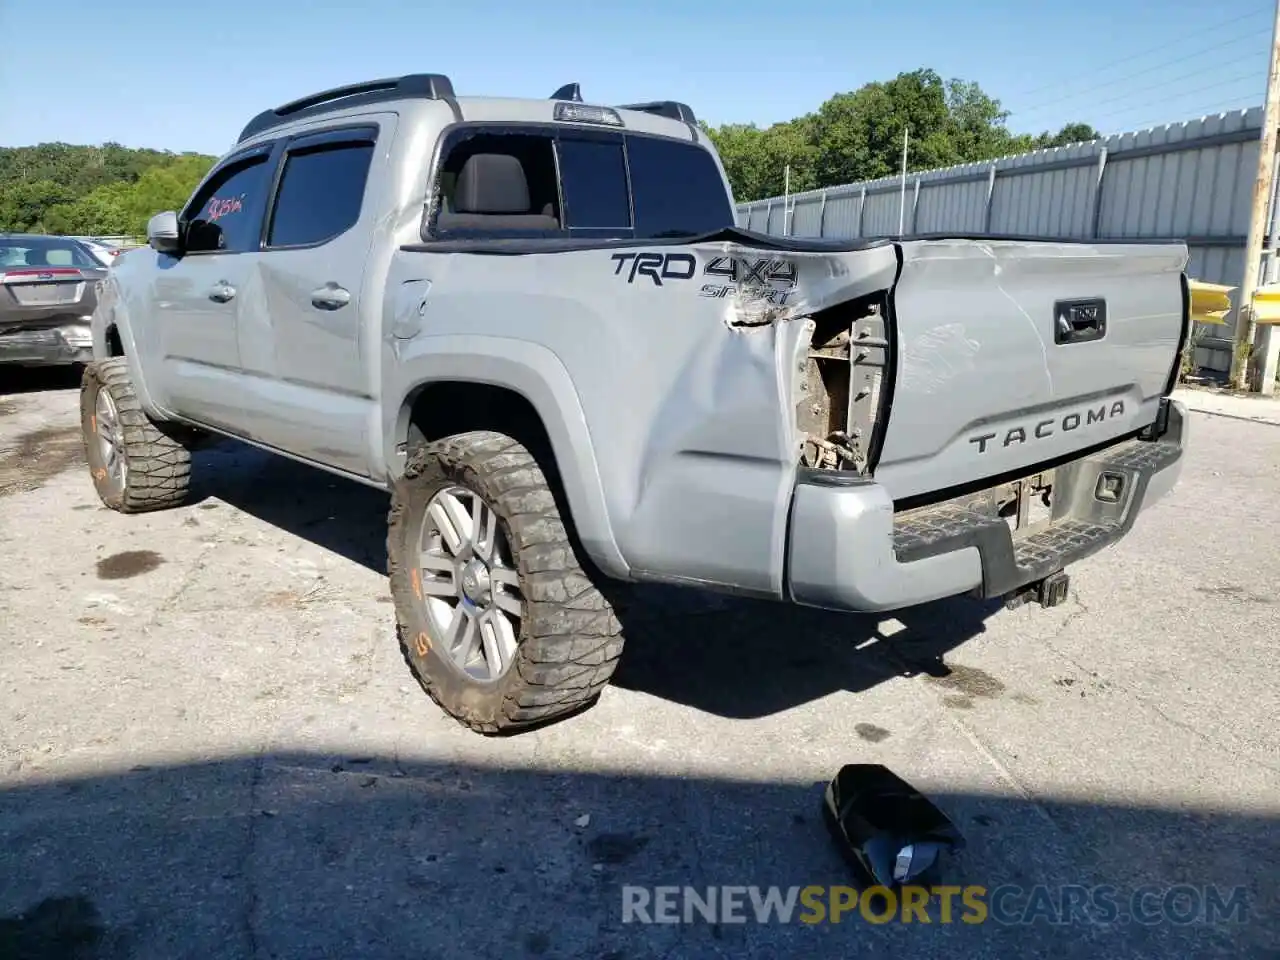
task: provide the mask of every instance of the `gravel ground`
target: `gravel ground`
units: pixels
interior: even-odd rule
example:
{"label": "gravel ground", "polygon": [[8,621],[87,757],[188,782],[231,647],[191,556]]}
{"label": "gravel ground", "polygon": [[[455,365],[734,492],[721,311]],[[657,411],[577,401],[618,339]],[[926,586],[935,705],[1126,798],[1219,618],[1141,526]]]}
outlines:
{"label": "gravel ground", "polygon": [[[885,949],[902,956],[1280,956],[1280,694],[1280,604],[1280,428],[1255,415],[1194,414],[1190,458],[1177,492],[1142,518],[1125,542],[1073,569],[1073,598],[1061,608],[1008,611],[969,600],[941,602],[881,620],[652,589],[629,620],[625,664],[597,706],[578,717],[517,738],[482,739],[444,718],[412,682],[395,646],[383,567],[384,495],[229,442],[200,455],[192,503],[167,513],[125,518],[98,506],[81,459],[74,375],[3,373],[0,391],[0,863],[0,956],[115,958],[520,957],[624,958],[842,956]],[[948,882],[987,888],[986,923],[949,922],[871,923],[855,909],[837,923],[751,922],[623,923],[623,886],[843,886],[852,878],[821,826],[821,785],[848,762],[881,762],[926,791],[962,827],[968,846],[945,867]],[[1122,914],[1111,923],[1093,901],[1068,924],[1048,922],[1068,886],[1087,897],[1107,888]],[[1185,922],[1211,886],[1242,907],[1234,922]],[[1152,923],[1124,919],[1135,893]]]}

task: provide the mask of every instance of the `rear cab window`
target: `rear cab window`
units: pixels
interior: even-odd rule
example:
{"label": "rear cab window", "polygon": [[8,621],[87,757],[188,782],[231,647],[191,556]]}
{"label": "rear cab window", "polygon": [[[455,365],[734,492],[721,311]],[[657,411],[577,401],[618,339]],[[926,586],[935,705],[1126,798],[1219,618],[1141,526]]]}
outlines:
{"label": "rear cab window", "polygon": [[736,221],[721,174],[710,153],[692,144],[651,137],[628,135],[627,140],[630,180],[636,219],[636,238],[695,236],[734,226]]}
{"label": "rear cab window", "polygon": [[529,130],[480,125],[458,129],[443,144],[432,209],[424,232],[437,239],[459,236],[482,238],[557,236],[609,239],[653,239],[695,236],[734,226],[736,221],[718,165],[709,151],[691,142],[619,131],[582,130],[566,125]]}
{"label": "rear cab window", "polygon": [[609,232],[631,231],[633,227],[630,192],[628,188],[625,147],[621,138],[598,140],[563,138],[556,143],[559,169],[568,225],[571,229],[598,230]]}
{"label": "rear cab window", "polygon": [[563,230],[553,138],[545,133],[520,131],[509,132],[479,128],[462,131],[447,141],[437,181],[436,228],[437,232],[523,235]]}

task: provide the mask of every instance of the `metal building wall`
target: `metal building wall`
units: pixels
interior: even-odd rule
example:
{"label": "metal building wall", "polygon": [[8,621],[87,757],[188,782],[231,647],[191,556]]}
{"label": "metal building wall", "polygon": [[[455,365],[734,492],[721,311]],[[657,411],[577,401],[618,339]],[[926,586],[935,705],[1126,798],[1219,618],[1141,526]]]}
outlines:
{"label": "metal building wall", "polygon": [[[1099,141],[907,175],[904,196],[899,176],[793,195],[788,205],[781,196],[738,205],[738,225],[760,232],[838,238],[898,236],[900,215],[904,234],[952,233],[1110,239],[1183,239],[1192,253],[1188,274],[1203,281],[1239,285],[1243,275],[1243,258],[1262,122],[1261,107],[1110,137]],[[1197,363],[1223,372],[1230,367],[1232,316],[1226,327],[1200,325]]]}

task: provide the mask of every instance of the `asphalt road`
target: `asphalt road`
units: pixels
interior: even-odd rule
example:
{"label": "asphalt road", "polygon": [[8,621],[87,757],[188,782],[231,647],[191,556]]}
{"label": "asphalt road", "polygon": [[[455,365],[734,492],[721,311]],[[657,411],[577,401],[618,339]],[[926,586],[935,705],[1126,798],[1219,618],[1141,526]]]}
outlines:
{"label": "asphalt road", "polygon": [[[81,459],[74,378],[1,374],[0,407],[0,955],[85,958],[552,957],[613,958],[908,955],[1099,957],[1280,956],[1280,665],[1280,426],[1196,413],[1189,462],[1176,494],[1144,516],[1125,542],[1073,569],[1073,599],[1062,608],[1006,611],[967,600],[943,602],[881,620],[653,590],[630,619],[624,667],[594,710],[537,732],[503,740],[477,737],[442,716],[411,680],[395,646],[382,566],[384,495],[230,443],[200,455],[192,504],[164,514],[125,518],[98,506]],[[855,909],[836,923],[768,922],[624,923],[623,887],[846,885],[851,879],[819,817],[822,784],[847,762],[881,762],[924,790],[960,824],[968,844],[945,868],[949,883],[986,887],[987,922],[944,921],[871,923]],[[1080,887],[1095,898],[1066,925],[1048,921]],[[1210,887],[1235,919],[1203,920]]]}

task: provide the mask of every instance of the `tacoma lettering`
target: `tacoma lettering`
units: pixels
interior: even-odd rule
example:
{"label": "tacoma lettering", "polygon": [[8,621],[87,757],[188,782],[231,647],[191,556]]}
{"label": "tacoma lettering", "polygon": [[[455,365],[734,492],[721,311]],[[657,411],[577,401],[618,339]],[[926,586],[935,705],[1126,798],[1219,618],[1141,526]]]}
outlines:
{"label": "tacoma lettering", "polygon": [[[968,439],[969,444],[976,445],[980,454],[987,452],[989,443],[998,440],[1001,446],[1006,448],[1016,444],[1026,443],[1029,437],[1036,439],[1048,439],[1059,429],[1068,432],[1078,429],[1082,424],[1082,414],[1070,413],[1057,420],[1052,418],[1039,421],[1030,427],[1021,425],[1009,428],[1002,435],[994,432],[976,435]],[[1124,402],[1118,400],[1108,405],[1104,404],[1086,411],[1083,420],[1086,426],[1123,416],[1125,409]]]}

